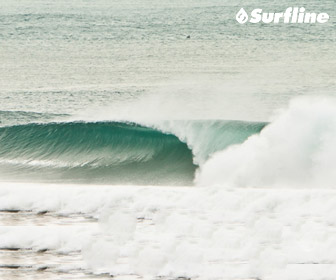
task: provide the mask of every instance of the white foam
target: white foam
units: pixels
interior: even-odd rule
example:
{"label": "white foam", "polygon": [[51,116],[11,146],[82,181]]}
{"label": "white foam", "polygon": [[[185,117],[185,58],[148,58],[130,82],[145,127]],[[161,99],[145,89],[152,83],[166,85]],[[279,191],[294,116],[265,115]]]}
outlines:
{"label": "white foam", "polygon": [[276,189],[204,188],[102,186],[38,185],[1,183],[0,192],[0,206],[14,209],[31,209],[35,211],[52,211],[66,215],[73,213],[81,213],[99,217],[98,227],[74,226],[12,226],[2,227],[0,231],[0,247],[16,247],[49,248],[60,251],[81,250],[87,269],[95,273],[107,272],[114,275],[138,275],[148,279],[159,276],[175,278],[183,276],[200,279],[272,279],[330,279],[336,275],[334,261],[336,257],[335,250],[336,211],[334,205],[336,194],[335,190],[290,189],[280,190]]}
{"label": "white foam", "polygon": [[318,188],[327,187],[331,188],[336,187],[336,150],[335,146],[336,138],[336,100],[329,98],[301,98],[292,101],[288,109],[284,111],[258,135],[254,135],[240,145],[232,146],[225,150],[214,155],[201,169],[196,181],[200,185],[208,185],[217,184],[244,187],[311,187]]}

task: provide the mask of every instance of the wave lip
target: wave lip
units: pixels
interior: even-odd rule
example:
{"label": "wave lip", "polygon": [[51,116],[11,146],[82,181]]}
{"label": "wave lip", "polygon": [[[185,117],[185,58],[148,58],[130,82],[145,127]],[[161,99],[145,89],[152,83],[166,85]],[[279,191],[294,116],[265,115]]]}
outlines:
{"label": "wave lip", "polygon": [[168,133],[172,133],[178,137],[182,141],[188,144],[192,151],[194,156],[194,161],[197,165],[201,166],[214,154],[219,151],[225,150],[228,147],[235,144],[241,144],[249,137],[254,134],[258,134],[267,124],[266,122],[252,122],[233,120],[182,120],[176,121],[166,121],[156,125],[157,128]]}

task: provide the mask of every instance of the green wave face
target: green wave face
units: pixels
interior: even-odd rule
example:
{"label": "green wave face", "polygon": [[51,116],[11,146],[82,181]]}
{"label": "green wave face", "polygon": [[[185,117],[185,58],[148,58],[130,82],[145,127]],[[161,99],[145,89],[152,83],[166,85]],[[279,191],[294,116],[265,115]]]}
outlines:
{"label": "green wave face", "polygon": [[43,181],[52,181],[121,184],[191,184],[196,166],[192,163],[192,154],[186,144],[181,142],[177,137],[137,125],[121,123],[56,123],[43,125],[33,124],[0,128],[0,177],[8,179],[24,180],[29,179]]}
{"label": "green wave face", "polygon": [[[76,122],[68,123],[29,124],[3,127],[0,128],[0,178],[3,180],[78,183],[120,184],[161,185],[191,185],[197,168],[191,146],[183,142],[188,140],[174,135],[150,128],[130,123],[110,122],[101,122],[93,123]],[[198,153],[205,158],[231,144],[242,142],[249,136],[260,131],[265,124],[258,125],[236,122],[202,122],[194,121],[190,127],[195,135],[199,129],[199,145],[195,146]]]}

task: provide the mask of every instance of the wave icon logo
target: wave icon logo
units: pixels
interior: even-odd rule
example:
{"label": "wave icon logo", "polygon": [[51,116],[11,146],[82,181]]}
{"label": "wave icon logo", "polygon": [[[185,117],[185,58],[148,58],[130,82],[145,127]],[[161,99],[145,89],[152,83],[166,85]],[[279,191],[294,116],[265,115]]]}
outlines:
{"label": "wave icon logo", "polygon": [[247,22],[248,20],[248,15],[244,9],[245,8],[241,8],[237,14],[236,16],[236,20],[241,24],[243,24]]}
{"label": "wave icon logo", "polygon": [[304,7],[288,7],[285,11],[281,12],[264,12],[263,9],[259,8],[254,9],[250,14],[250,21],[249,16],[246,11],[242,7],[236,15],[236,20],[241,24],[245,24],[249,19],[249,22],[254,24],[262,22],[262,23],[269,24],[271,23],[276,24],[282,23],[287,24],[313,24],[318,23],[322,24],[327,23],[330,18],[328,14],[326,13],[307,12]]}

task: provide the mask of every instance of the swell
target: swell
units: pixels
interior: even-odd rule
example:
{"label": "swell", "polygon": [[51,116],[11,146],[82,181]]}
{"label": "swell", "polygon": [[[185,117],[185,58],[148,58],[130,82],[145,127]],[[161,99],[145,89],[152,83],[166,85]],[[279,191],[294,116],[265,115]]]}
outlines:
{"label": "swell", "polygon": [[206,159],[213,153],[230,145],[244,141],[248,136],[258,132],[266,125],[262,123],[257,124],[229,121],[177,121],[173,122],[160,124],[161,130],[132,123],[118,122],[80,122],[14,125],[0,128],[0,176],[2,180],[30,181],[66,182],[114,184],[192,185],[195,172],[201,161],[196,158]]}

